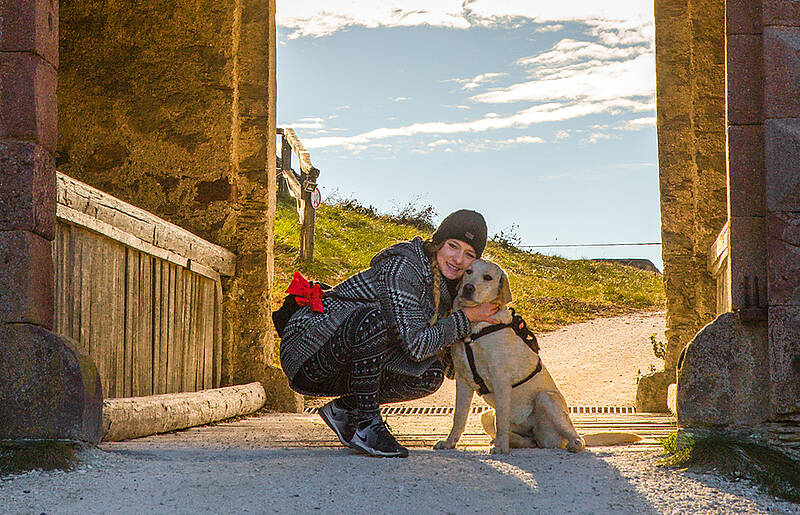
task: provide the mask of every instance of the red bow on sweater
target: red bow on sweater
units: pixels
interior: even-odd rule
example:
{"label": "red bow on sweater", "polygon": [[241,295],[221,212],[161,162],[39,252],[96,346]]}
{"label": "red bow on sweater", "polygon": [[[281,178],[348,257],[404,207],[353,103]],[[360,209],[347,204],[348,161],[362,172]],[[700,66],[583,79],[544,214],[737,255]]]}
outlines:
{"label": "red bow on sweater", "polygon": [[302,306],[310,306],[311,310],[321,313],[323,312],[323,306],[322,302],[323,292],[320,284],[310,284],[299,272],[295,272],[293,279],[286,292],[290,294],[296,295],[296,303]]}

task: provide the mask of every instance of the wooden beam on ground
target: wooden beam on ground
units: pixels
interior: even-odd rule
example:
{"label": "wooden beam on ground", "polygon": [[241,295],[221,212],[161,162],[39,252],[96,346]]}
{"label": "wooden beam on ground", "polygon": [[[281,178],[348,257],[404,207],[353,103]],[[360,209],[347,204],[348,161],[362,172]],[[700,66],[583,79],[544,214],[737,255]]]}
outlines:
{"label": "wooden beam on ground", "polygon": [[107,399],[103,401],[103,417],[104,441],[119,441],[192,427],[253,413],[264,405],[266,398],[265,390],[259,381],[248,384],[186,393],[167,394],[142,397]]}

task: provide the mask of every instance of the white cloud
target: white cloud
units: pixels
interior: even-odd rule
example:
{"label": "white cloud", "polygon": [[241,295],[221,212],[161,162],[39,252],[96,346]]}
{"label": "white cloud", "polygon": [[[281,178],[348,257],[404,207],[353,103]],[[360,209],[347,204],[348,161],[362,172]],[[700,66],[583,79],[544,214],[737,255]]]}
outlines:
{"label": "white cloud", "polygon": [[519,59],[518,64],[529,66],[544,66],[548,67],[574,64],[586,59],[599,61],[600,60],[629,59],[644,53],[642,48],[637,46],[617,47],[612,47],[592,42],[563,39],[554,45],[551,50],[537,55]]}
{"label": "white cloud", "polygon": [[569,22],[583,22],[606,43],[640,42],[652,40],[653,4],[651,0],[617,0],[604,2],[595,0],[560,0],[552,3],[528,0],[389,0],[378,2],[371,0],[306,0],[302,1],[282,1],[277,3],[277,22],[280,26],[292,29],[289,38],[325,36],[355,26],[374,28],[424,25],[464,29],[477,25],[488,26],[504,24],[524,19],[548,26]]}
{"label": "white cloud", "polygon": [[408,97],[404,97],[400,96],[401,97],[396,97],[392,100],[395,102],[400,102],[405,101],[410,99]]}
{"label": "white cloud", "polygon": [[497,143],[505,145],[518,144],[532,144],[543,143],[546,141],[540,137],[526,136],[522,136],[514,138],[502,140],[498,140]]}
{"label": "white cloud", "polygon": [[562,102],[553,102],[534,106],[505,117],[487,117],[465,122],[423,122],[395,128],[379,128],[353,136],[308,138],[304,142],[307,149],[349,145],[363,145],[376,140],[421,134],[443,134],[474,133],[507,128],[524,128],[539,123],[561,121],[601,113],[619,114],[626,111],[640,112],[653,110],[652,102],[633,99],[614,99],[612,100],[575,104],[570,105]]}
{"label": "white cloud", "polygon": [[493,72],[489,73],[484,73],[468,79],[449,79],[449,81],[457,82],[462,85],[462,89],[469,90],[477,88],[482,84],[488,82],[492,82],[501,77],[508,75],[507,73]]}
{"label": "white cloud", "polygon": [[282,1],[277,3],[277,24],[294,30],[288,38],[325,36],[353,26],[362,26],[370,28],[426,25],[466,29],[471,25],[465,18],[461,0],[410,0],[377,2],[373,0],[308,0],[304,1]]}
{"label": "white cloud", "polygon": [[594,61],[565,66],[554,70],[542,70],[542,75],[535,80],[525,82],[473,96],[471,100],[487,103],[504,103],[524,101],[537,102],[559,100],[604,101],[637,97],[653,97],[655,90],[655,61],[653,53],[646,53],[626,61]]}

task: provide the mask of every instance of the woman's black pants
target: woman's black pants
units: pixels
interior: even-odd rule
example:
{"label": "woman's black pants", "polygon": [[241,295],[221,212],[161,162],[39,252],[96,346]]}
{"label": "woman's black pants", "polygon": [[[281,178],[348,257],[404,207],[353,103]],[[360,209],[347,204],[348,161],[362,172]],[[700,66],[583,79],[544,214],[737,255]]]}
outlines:
{"label": "woman's black pants", "polygon": [[358,411],[358,421],[371,419],[379,415],[380,404],[417,399],[434,393],[442,384],[444,377],[444,368],[439,360],[418,377],[391,372],[384,368],[386,356],[391,344],[385,321],[379,307],[365,306],[359,308],[346,320],[329,341],[324,344],[299,370],[291,384],[299,390],[325,396],[338,396],[336,406]]}

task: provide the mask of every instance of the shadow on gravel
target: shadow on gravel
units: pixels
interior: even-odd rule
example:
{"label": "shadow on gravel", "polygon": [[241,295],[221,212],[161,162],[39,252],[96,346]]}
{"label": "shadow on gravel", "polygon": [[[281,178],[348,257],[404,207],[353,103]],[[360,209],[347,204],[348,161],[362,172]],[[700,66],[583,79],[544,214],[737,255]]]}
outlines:
{"label": "shadow on gravel", "polygon": [[[344,448],[319,447],[315,448],[197,449],[163,447],[159,449],[118,448],[105,451],[119,458],[141,474],[171,478],[166,491],[161,483],[150,494],[161,498],[159,505],[178,496],[185,500],[180,509],[189,510],[196,501],[186,491],[203,491],[202,502],[194,507],[224,507],[224,512],[262,506],[266,512],[445,513],[592,513],[653,514],[658,513],[617,470],[589,451],[577,454],[541,449],[515,450],[514,454],[500,457],[479,452],[457,450],[441,451],[413,449],[408,459],[382,459],[366,457]],[[140,480],[137,484],[140,490],[148,484]]]}

